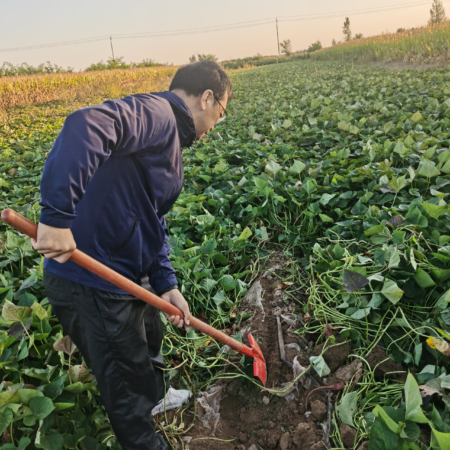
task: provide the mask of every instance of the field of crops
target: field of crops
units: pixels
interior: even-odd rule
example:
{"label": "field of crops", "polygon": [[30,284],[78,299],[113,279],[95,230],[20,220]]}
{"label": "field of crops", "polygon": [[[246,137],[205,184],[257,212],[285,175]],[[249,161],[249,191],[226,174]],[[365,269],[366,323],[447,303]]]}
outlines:
{"label": "field of crops", "polygon": [[450,21],[428,27],[423,27],[396,33],[389,33],[378,36],[364,38],[343,43],[317,51],[311,57],[317,60],[352,61],[368,61],[420,63],[447,63],[450,59]]}
{"label": "field of crops", "polygon": [[[334,63],[301,61],[255,69],[234,75],[235,92],[229,118],[195,147],[184,152],[185,189],[168,217],[173,264],[193,313],[219,328],[233,330],[247,318],[240,305],[250,286],[275,253],[288,260],[289,275],[279,280],[288,299],[295,303],[298,342],[311,370],[323,379],[332,372],[325,351],[313,356],[303,340],[332,349],[346,344],[350,350],[346,361],[359,367],[338,395],[330,433],[331,448],[343,449],[342,423],[356,431],[353,449],[370,440],[369,449],[450,449],[450,377],[448,373],[450,349],[450,211],[447,204],[450,182],[450,75],[447,70],[390,72]],[[61,340],[63,332],[46,299],[42,283],[42,261],[28,240],[0,225],[0,298],[3,306],[0,321],[0,365],[2,380],[0,396],[0,431],[4,435],[3,450],[23,449],[32,444],[45,450],[119,448],[102,407],[95,381],[83,365],[79,353]],[[8,124],[0,129],[0,208],[11,207],[37,222],[39,215],[39,180],[44,160],[71,107],[61,103],[47,106],[33,106],[10,111]],[[239,359],[231,365],[217,344],[191,331],[186,335],[168,326],[162,351],[171,367],[170,376],[176,387],[201,390],[221,378],[240,376],[248,391],[260,389],[248,374],[249,360]],[[190,430],[183,417],[159,429],[175,441]],[[370,363],[375,351],[385,355],[377,365]],[[266,395],[275,393],[270,385]]]}
{"label": "field of crops", "polygon": [[165,67],[119,70],[107,70],[95,72],[69,73],[59,73],[55,74],[5,77],[0,77],[0,113],[4,113],[5,109],[20,105],[47,102],[54,100],[74,101],[81,100],[90,100],[94,97],[100,97],[115,98],[115,96],[137,92],[162,90],[167,87],[177,68],[172,66]]}

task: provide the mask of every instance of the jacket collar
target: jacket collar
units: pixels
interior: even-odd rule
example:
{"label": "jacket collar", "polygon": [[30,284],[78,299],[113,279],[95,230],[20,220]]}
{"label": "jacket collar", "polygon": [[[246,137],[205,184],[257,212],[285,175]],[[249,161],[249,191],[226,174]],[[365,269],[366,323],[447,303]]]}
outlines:
{"label": "jacket collar", "polygon": [[175,94],[169,91],[165,91],[163,92],[155,93],[156,96],[166,99],[170,103],[176,119],[177,127],[180,138],[181,147],[184,148],[192,146],[196,139],[196,133],[193,118],[191,113],[185,102]]}

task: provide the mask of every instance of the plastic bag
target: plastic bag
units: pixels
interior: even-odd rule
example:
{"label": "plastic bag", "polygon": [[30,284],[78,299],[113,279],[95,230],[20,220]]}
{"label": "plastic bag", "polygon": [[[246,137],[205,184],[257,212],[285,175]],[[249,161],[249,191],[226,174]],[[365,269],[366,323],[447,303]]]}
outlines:
{"label": "plastic bag", "polygon": [[154,415],[168,410],[180,408],[183,404],[187,402],[192,395],[193,395],[191,391],[187,390],[177,390],[171,387],[170,387],[164,399],[159,402],[152,411],[152,415]]}

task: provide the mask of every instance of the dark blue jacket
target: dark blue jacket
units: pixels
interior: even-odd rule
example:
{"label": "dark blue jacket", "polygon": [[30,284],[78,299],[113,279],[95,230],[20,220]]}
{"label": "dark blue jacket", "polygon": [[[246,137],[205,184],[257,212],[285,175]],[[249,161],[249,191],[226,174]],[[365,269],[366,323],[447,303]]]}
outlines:
{"label": "dark blue jacket", "polygon": [[[171,92],[140,94],[81,109],[69,115],[46,161],[41,182],[41,223],[58,228],[71,228],[77,248],[138,284],[141,278],[148,274],[150,283],[157,293],[177,282],[169,257],[168,233],[164,216],[172,207],[181,192],[183,181],[182,148],[191,146],[195,139],[195,130],[192,116],[184,101]],[[125,292],[70,261],[63,264],[46,259],[44,266],[50,272],[80,284],[115,293]]]}

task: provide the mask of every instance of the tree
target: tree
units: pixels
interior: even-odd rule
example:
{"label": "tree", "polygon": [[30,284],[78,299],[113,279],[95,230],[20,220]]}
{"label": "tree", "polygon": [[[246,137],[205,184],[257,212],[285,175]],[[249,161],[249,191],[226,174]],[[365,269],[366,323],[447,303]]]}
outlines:
{"label": "tree", "polygon": [[332,46],[333,46],[337,45],[337,43],[335,39],[333,39],[332,42]]}
{"label": "tree", "polygon": [[285,40],[280,43],[281,50],[282,48],[281,53],[287,55],[285,56],[290,56],[292,53],[292,45],[291,40]]}
{"label": "tree", "polygon": [[352,37],[352,33],[350,27],[350,21],[348,17],[345,20],[343,28],[344,40],[345,41],[350,41]]}
{"label": "tree", "polygon": [[198,61],[199,61],[207,60],[217,62],[218,60],[218,59],[215,55],[211,54],[198,54]]}
{"label": "tree", "polygon": [[318,39],[317,41],[310,45],[308,49],[307,50],[308,53],[311,53],[315,51],[319,50],[323,48],[321,43]]}
{"label": "tree", "polygon": [[396,32],[398,33],[402,33],[402,32],[406,31],[405,28],[398,28]]}
{"label": "tree", "polygon": [[432,6],[430,10],[430,18],[428,24],[431,25],[437,24],[447,20],[447,19],[444,7],[441,0],[432,0]]}
{"label": "tree", "polygon": [[189,57],[189,63],[192,64],[196,62],[197,60],[196,56],[195,55],[194,53],[193,55]]}
{"label": "tree", "polygon": [[362,33],[357,33],[356,35],[355,33],[354,40],[362,39],[364,37]]}

